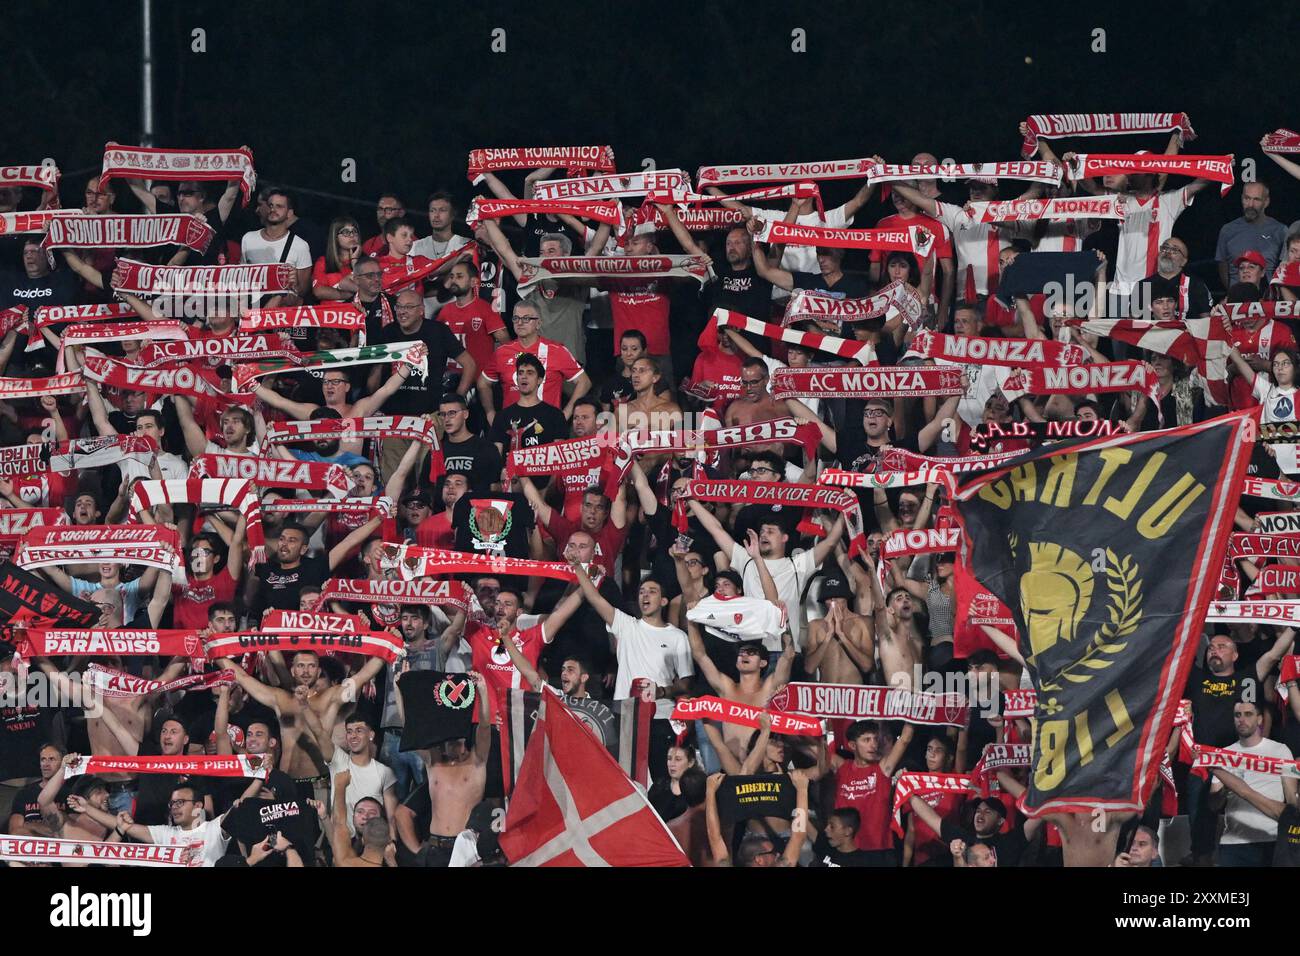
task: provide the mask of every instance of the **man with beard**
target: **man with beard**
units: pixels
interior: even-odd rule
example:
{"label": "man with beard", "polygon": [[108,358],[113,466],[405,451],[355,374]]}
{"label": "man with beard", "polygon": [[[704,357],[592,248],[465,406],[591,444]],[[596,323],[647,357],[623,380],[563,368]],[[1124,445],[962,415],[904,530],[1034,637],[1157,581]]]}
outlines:
{"label": "man with beard", "polygon": [[[97,776],[84,775],[73,781],[65,798],[59,801],[58,797],[65,783],[64,768],[70,764],[69,759],[80,755],[70,754],[65,756],[58,769],[41,790],[38,801],[45,828],[57,839],[118,842],[119,838],[114,831],[115,820],[108,806],[109,794],[107,784]],[[90,814],[91,809],[104,813],[109,822],[104,823]],[[63,864],[77,867],[89,864]]]}
{"label": "man with beard", "polygon": [[376,515],[350,533],[324,556],[308,555],[308,532],[301,524],[287,521],[281,528],[274,547],[274,555],[258,566],[256,575],[250,579],[248,589],[254,592],[245,596],[255,621],[269,608],[295,610],[299,607],[299,591],[304,584],[323,584],[360,544],[368,539],[381,525],[383,517]]}
{"label": "man with beard", "polygon": [[[185,776],[177,774],[141,774],[133,814],[135,818],[145,825],[161,824],[169,821],[167,802],[173,788],[185,782]],[[163,717],[159,726],[157,754],[168,757],[180,757],[190,752],[190,737],[185,723],[175,714],[168,714]],[[211,795],[207,795],[204,809],[210,816],[215,810]],[[141,747],[140,753],[147,756],[154,748],[150,745]]]}
{"label": "man with beard", "polygon": [[[1209,314],[1212,306],[1212,300],[1208,289],[1203,282],[1185,272],[1189,254],[1186,244],[1176,236],[1163,241],[1159,249],[1156,272],[1146,278],[1142,283],[1149,290],[1146,294],[1152,307],[1160,299],[1173,299],[1175,317],[1182,319],[1202,317]],[[1160,319],[1166,317],[1159,313],[1152,317]]]}
{"label": "man with beard", "polygon": [[661,360],[648,354],[637,359],[630,368],[630,380],[634,396],[617,410],[618,430],[622,432],[641,430],[660,431],[681,428],[682,410],[668,392],[660,393],[658,387],[662,377]]}
{"label": "man with beard", "polygon": [[[564,686],[564,674],[568,661],[577,658],[590,663],[588,672],[611,688],[615,669],[605,624],[595,609],[583,600],[569,621],[562,627],[554,628],[552,642],[544,648],[540,659],[542,667],[552,679],[558,670],[561,675],[561,687],[568,693]],[[596,540],[588,530],[580,529],[569,534],[562,552],[565,561],[578,562],[591,569],[598,592],[614,606],[622,606],[622,593],[611,573],[601,573],[603,568],[596,555]],[[548,596],[544,591],[538,603],[545,607]],[[557,598],[564,592],[558,588]]]}
{"label": "man with beard", "polygon": [[296,204],[292,195],[281,189],[272,189],[266,192],[267,212],[262,230],[246,232],[241,240],[241,261],[248,264],[287,263],[295,268],[295,293],[273,296],[261,304],[267,308],[299,304],[310,285],[312,258],[308,243],[291,228],[291,217],[296,211]]}
{"label": "man with beard", "polygon": [[453,298],[438,311],[437,319],[447,327],[471,355],[478,369],[482,369],[489,363],[496,348],[508,342],[510,337],[500,316],[478,293],[478,275],[472,262],[459,261],[453,264],[448,272],[444,285]]}
{"label": "man with beard", "polygon": [[612,504],[599,485],[589,487],[583,495],[579,520],[575,522],[567,517],[562,511],[547,504],[538,488],[528,476],[521,475],[518,480],[521,488],[541,523],[553,540],[558,551],[564,552],[572,535],[579,531],[585,532],[596,541],[594,560],[611,576],[627,539],[628,529],[626,497],[626,484],[620,484]]}
{"label": "man with beard", "polygon": [[1219,232],[1215,255],[1220,281],[1225,289],[1242,280],[1238,271],[1237,261],[1245,252],[1257,252],[1263,261],[1262,267],[1270,276],[1280,260],[1287,240],[1288,230],[1285,224],[1269,217],[1266,213],[1270,203],[1270,190],[1267,184],[1259,181],[1244,183],[1241,195],[1242,216],[1223,225]]}

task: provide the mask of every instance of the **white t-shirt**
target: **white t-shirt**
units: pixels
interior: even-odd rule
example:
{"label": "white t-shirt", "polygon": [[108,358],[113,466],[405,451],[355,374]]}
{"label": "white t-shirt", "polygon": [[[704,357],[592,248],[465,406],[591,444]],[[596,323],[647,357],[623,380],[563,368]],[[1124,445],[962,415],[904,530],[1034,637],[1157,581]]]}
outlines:
{"label": "white t-shirt", "polygon": [[1174,224],[1183,211],[1193,203],[1194,194],[1188,194],[1185,187],[1154,195],[1143,202],[1131,196],[1126,208],[1126,217],[1119,224],[1119,240],[1114,278],[1115,290],[1119,295],[1130,295],[1134,285],[1155,272],[1159,246],[1171,236]]}
{"label": "white t-shirt", "polygon": [[[174,454],[166,452],[158,452],[157,459],[164,480],[183,480],[188,478],[189,466],[182,458]],[[152,477],[148,467],[133,460],[127,459],[119,463],[119,467],[124,478],[130,479],[135,478],[148,479]]]}
{"label": "white t-shirt", "polygon": [[[1254,807],[1247,801],[1230,792],[1227,795],[1224,832],[1220,842],[1226,844],[1273,842],[1277,836],[1277,821]],[[1282,776],[1244,769],[1227,769],[1260,794],[1280,802],[1284,800]],[[1265,738],[1253,747],[1246,747],[1237,742],[1223,749],[1230,751],[1262,756],[1292,759],[1292,751],[1282,743]]]}
{"label": "white t-shirt", "polygon": [[241,242],[241,258],[244,263],[255,264],[280,263],[283,254],[285,242],[292,236],[293,241],[285,262],[297,269],[310,269],[313,265],[308,244],[300,237],[291,232],[277,240],[272,241],[263,238],[260,229],[244,233]]}
{"label": "white t-shirt", "polygon": [[347,808],[347,822],[349,833],[355,835],[352,819],[353,812],[358,801],[364,798],[373,798],[383,804],[383,793],[396,786],[396,776],[388,766],[373,758],[364,766],[357,765],[345,749],[337,746],[329,763],[332,795],[334,776],[343,770],[351,771],[351,780],[345,792]]}
{"label": "white t-shirt", "polygon": [[410,256],[423,256],[430,259],[438,259],[468,244],[469,240],[463,236],[453,234],[449,240],[443,241],[436,240],[431,236],[426,237],[416,240],[411,247]]}
{"label": "white t-shirt", "polygon": [[[786,270],[813,273],[820,273],[815,246],[787,244],[780,263],[781,268]],[[846,228],[852,224],[853,219],[845,216],[845,205],[827,210],[824,218],[815,211],[807,214],[798,216],[795,221],[797,225],[821,227]],[[754,216],[760,220],[781,221],[785,219],[785,211],[753,207]],[[783,298],[789,295],[789,291],[773,286],[773,298]]]}
{"label": "white t-shirt", "polygon": [[990,277],[999,273],[999,255],[1002,245],[1002,231],[1010,233],[1014,231],[999,224],[977,222],[961,206],[941,202],[937,204],[938,218],[950,231],[957,261],[956,293],[959,299],[969,298],[968,284],[972,285],[975,295],[988,295]]}
{"label": "white t-shirt", "polygon": [[[615,618],[606,628],[616,639],[617,676],[613,697],[618,700],[630,697],[632,682],[638,678],[646,678],[663,687],[670,686],[675,680],[694,675],[693,659],[686,634],[678,628],[670,626],[654,627],[615,608]],[[666,698],[656,701],[656,719],[666,719],[671,715],[673,700]]]}
{"label": "white t-shirt", "polygon": [[[801,599],[803,589],[817,570],[813,550],[804,550],[795,553],[791,558],[764,559],[776,587],[780,600],[784,601],[789,613],[788,623],[796,649],[801,650],[806,618]],[[759,570],[742,545],[735,543],[730,556],[730,568],[741,573],[746,595],[753,597],[764,597]],[[780,633],[766,637],[764,644],[767,649],[779,653],[782,649]]]}
{"label": "white t-shirt", "polygon": [[1253,395],[1263,405],[1262,423],[1289,422],[1300,420],[1297,415],[1296,387],[1283,388],[1275,385],[1267,375],[1257,372],[1253,382]]}
{"label": "white t-shirt", "polygon": [[247,452],[236,452],[213,441],[208,441],[204,450],[205,455],[217,454],[230,455],[240,455],[252,457],[256,457],[260,456],[260,451],[256,442],[251,443]]}
{"label": "white t-shirt", "polygon": [[199,857],[204,867],[212,867],[225,853],[230,838],[222,829],[223,816],[217,819],[206,821],[197,827],[189,830],[169,825],[153,825],[148,827],[151,840],[156,846],[186,846],[199,843],[203,845]]}

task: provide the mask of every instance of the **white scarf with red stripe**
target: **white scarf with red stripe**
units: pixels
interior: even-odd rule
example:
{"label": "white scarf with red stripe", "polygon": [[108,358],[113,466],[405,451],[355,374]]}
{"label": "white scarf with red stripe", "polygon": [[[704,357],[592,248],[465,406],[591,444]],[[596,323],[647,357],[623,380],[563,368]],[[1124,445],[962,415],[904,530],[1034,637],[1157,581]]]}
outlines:
{"label": "white scarf with red stripe", "polygon": [[230,685],[236,681],[231,671],[223,671],[186,675],[167,682],[137,677],[125,672],[95,663],[87,665],[82,681],[106,697],[119,699],[138,697],[189,689],[208,689],[221,684]]}
{"label": "white scarf with red stripe", "polygon": [[251,482],[245,479],[192,479],[142,480],[135,482],[129,507],[132,518],[138,521],[140,513],[165,504],[224,504],[239,510],[245,519],[247,536],[250,546],[257,548],[264,546],[264,535],[259,508],[259,501]]}
{"label": "white scarf with red stripe", "polygon": [[1230,344],[1219,318],[1189,318],[1179,321],[1164,322],[1128,319],[1067,319],[1065,324],[1077,326],[1092,334],[1109,337],[1172,357],[1196,369],[1207,384],[1211,397],[1217,405],[1228,405],[1228,350]]}
{"label": "white scarf with red stripe", "polygon": [[265,437],[267,444],[280,444],[319,440],[357,441],[369,438],[393,438],[418,441],[428,447],[430,459],[430,478],[435,481],[444,472],[444,460],[433,423],[421,416],[407,415],[389,415],[358,418],[276,422],[269,425]]}
{"label": "white scarf with red stripe", "polygon": [[1059,367],[1026,368],[1013,371],[999,385],[1005,396],[1013,401],[1026,394],[1040,395],[1055,394],[1080,395],[1138,390],[1156,401],[1158,394],[1159,380],[1143,361],[1127,361],[1092,363]]}
{"label": "white scarf with red stripe", "polygon": [[202,218],[190,214],[114,215],[71,214],[53,217],[42,245],[46,249],[81,248],[107,249],[140,248],[154,248],[173,245],[183,246],[201,254],[206,252],[215,232]]}
{"label": "white scarf with red stripe", "polygon": [[192,853],[189,847],[182,845],[162,845],[29,837],[0,836],[0,860],[41,865],[77,865],[96,864],[113,866],[162,867],[182,867],[199,865],[198,859],[189,860],[186,855]]}
{"label": "white scarf with red stripe", "polygon": [[730,327],[769,338],[856,360],[865,365],[876,363],[876,353],[872,343],[845,339],[819,333],[807,332],[786,328],[756,319],[735,311],[720,308],[715,310],[712,317],[719,329]]}
{"label": "white scarf with red stripe", "polygon": [[1221,196],[1228,193],[1235,182],[1233,154],[1218,155],[1105,154],[1077,154],[1067,165],[1070,179],[1075,182],[1109,175],[1130,174],[1173,175],[1207,179],[1221,184]]}
{"label": "white scarf with red stripe", "polygon": [[113,321],[137,317],[138,315],[132,307],[119,303],[69,306],[49,306],[36,309],[28,333],[29,340],[26,350],[33,351],[44,347],[46,343],[39,333],[43,329],[59,323],[70,322],[79,323]]}
{"label": "white scarf with red stripe", "polygon": [[833,468],[822,469],[818,476],[818,482],[832,487],[879,488],[883,489],[913,487],[932,483],[952,486],[952,472],[932,467],[923,467],[913,471],[896,471],[868,473],[862,473]]}
{"label": "white scarf with red stripe", "polygon": [[1221,623],[1252,623],[1294,626],[1300,624],[1300,600],[1277,601],[1253,600],[1251,601],[1217,601],[1210,603],[1206,618],[1206,622]]}
{"label": "white scarf with red stripe", "polygon": [[622,222],[622,205],[615,200],[601,201],[545,201],[521,199],[505,200],[477,197],[471,203],[465,217],[466,225],[472,228],[482,220],[507,218],[516,215],[566,215],[616,225]]}
{"label": "white scarf with red stripe", "polygon": [[100,183],[101,189],[114,178],[137,178],[158,181],[222,181],[239,180],[244,206],[248,203],[251,193],[257,187],[252,152],[248,149],[228,150],[217,149],[187,150],[126,146],[110,141],[105,147]]}
{"label": "white scarf with red stripe", "polygon": [[14,557],[14,562],[25,569],[80,563],[139,564],[169,572],[177,584],[185,584],[184,563],[181,559],[177,531],[159,525],[139,526],[48,526],[31,529],[20,541]]}
{"label": "white scarf with red stripe", "polygon": [[304,371],[323,374],[328,368],[340,368],[383,363],[402,363],[410,366],[423,378],[428,376],[427,345],[421,341],[404,341],[387,344],[372,344],[360,347],[300,353],[293,358],[273,358],[235,367],[233,371],[236,386],[243,390],[258,378],[289,371]]}
{"label": "white scarf with red stripe", "polygon": [[0,448],[0,475],[16,475],[46,472],[67,473],[77,470],[95,468],[132,461],[146,468],[152,461],[158,447],[151,437],[132,435],[115,435],[53,443],[30,444]]}
{"label": "white scarf with red stripe", "polygon": [[293,293],[296,289],[296,269],[287,263],[198,266],[159,266],[128,259],[118,259],[112,275],[111,286],[115,292],[124,292],[146,297],[180,295],[207,296],[248,296]]}
{"label": "white scarf with red stripe", "polygon": [[365,579],[330,579],[323,587],[320,602],[337,601],[371,604],[421,604],[451,606],[469,613],[477,602],[472,590],[466,582],[449,579],[418,578],[413,580]]}
{"label": "white scarf with red stripe", "polygon": [[782,321],[782,327],[803,321],[821,321],[850,322],[863,321],[883,316],[890,318],[901,312],[910,324],[919,323],[925,307],[916,293],[904,280],[895,280],[868,298],[841,298],[807,290],[795,290],[788,299]]}
{"label": "white scarf with red stripe", "polygon": [[694,279],[702,285],[711,273],[708,265],[703,257],[686,255],[664,255],[626,256],[611,255],[607,256],[572,256],[529,258],[520,258],[519,294],[524,295],[535,285],[545,280],[586,279],[595,277],[640,279],[663,278]]}
{"label": "white scarf with red stripe", "polygon": [[1284,775],[1293,776],[1300,770],[1300,759],[1290,759],[1219,748],[1196,743],[1193,747],[1193,756],[1192,765],[1193,771],[1207,771],[1214,768],[1221,768],[1229,770],[1245,770],[1260,773],[1280,776]]}
{"label": "white scarf with red stripe", "polygon": [[899,529],[891,533],[882,544],[882,555],[886,558],[955,551],[961,540],[960,529],[955,527],[943,528]]}
{"label": "white scarf with red stripe", "polygon": [[406,655],[401,639],[386,631],[342,634],[318,634],[303,632],[292,633],[260,631],[216,634],[204,642],[204,648],[209,659],[227,658],[249,653],[273,651],[291,652],[310,651],[320,654],[345,653],[381,658],[391,665]]}
{"label": "white scarf with red stripe", "polygon": [[911,350],[922,357],[940,359],[956,363],[967,363],[1041,369],[1083,364],[1089,358],[1086,351],[1081,345],[1067,345],[1046,339],[994,338],[949,335],[922,330],[912,339]]}
{"label": "white scarf with red stripe", "polygon": [[697,171],[696,180],[700,187],[740,183],[755,183],[812,180],[835,180],[860,178],[874,165],[871,158],[834,161],[716,166],[701,166]]}
{"label": "white scarf with red stripe", "polygon": [[73,372],[44,378],[0,378],[0,399],[7,401],[48,396],[80,394],[85,392],[84,380],[80,372]]}
{"label": "white scarf with red stripe", "polygon": [[0,187],[29,187],[41,189],[47,193],[50,199],[50,205],[58,206],[58,186],[61,175],[56,165],[42,165],[34,166],[0,166]]}
{"label": "white scarf with red stripe", "polygon": [[1186,114],[1180,113],[1099,113],[1077,114],[1037,114],[1029,116],[1025,122],[1029,129],[1022,144],[1022,155],[1028,157],[1038,149],[1038,138],[1053,139],[1065,137],[1152,133],[1178,131],[1182,142],[1195,140],[1195,133]]}
{"label": "white scarf with red stripe", "polygon": [[250,309],[240,319],[240,331],[246,333],[275,329],[298,328],[329,328],[350,331],[364,330],[366,314],[362,308],[350,303],[330,303],[286,308]]}
{"label": "white scarf with red stripe", "polygon": [[239,754],[226,756],[221,755],[91,756],[80,755],[77,760],[64,764],[64,777],[68,778],[89,774],[125,773],[140,774],[161,774],[266,779],[274,764],[270,755]]}
{"label": "white scarf with red stripe", "polygon": [[948,179],[959,178],[1023,180],[1059,186],[1063,169],[1055,162],[1022,160],[1007,162],[900,165],[894,164],[875,164],[867,172],[868,182],[874,183],[919,180]]}
{"label": "white scarf with red stripe", "polygon": [[1082,219],[1105,219],[1122,221],[1125,217],[1129,199],[1120,193],[1102,196],[1076,196],[1045,199],[1024,199],[969,202],[962,208],[967,216],[975,223],[993,223],[1047,220],[1055,222]]}
{"label": "white scarf with red stripe", "polygon": [[429,577],[443,577],[453,574],[478,574],[532,576],[576,582],[576,575],[569,563],[541,561],[500,556],[493,556],[412,545],[398,545],[389,543],[382,546],[380,562],[383,570],[397,569],[406,580]]}
{"label": "white scarf with red stripe", "polygon": [[689,185],[688,177],[680,168],[632,173],[616,173],[605,175],[579,178],[559,179],[537,182],[534,187],[534,199],[544,201],[594,199],[613,199],[643,196],[652,190],[682,188]]}

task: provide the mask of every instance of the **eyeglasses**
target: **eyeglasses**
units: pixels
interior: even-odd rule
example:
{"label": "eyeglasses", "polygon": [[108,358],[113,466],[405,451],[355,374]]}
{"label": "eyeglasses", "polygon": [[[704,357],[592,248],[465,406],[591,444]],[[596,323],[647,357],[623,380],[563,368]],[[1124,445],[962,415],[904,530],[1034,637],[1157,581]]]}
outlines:
{"label": "eyeglasses", "polygon": [[751,474],[755,474],[766,473],[776,475],[777,471],[771,467],[765,466],[752,466],[749,470]]}
{"label": "eyeglasses", "polygon": [[332,379],[323,379],[323,385],[344,385],[349,384],[349,379],[343,378],[336,378]]}
{"label": "eyeglasses", "polygon": [[521,322],[540,321],[540,316],[514,314],[511,319],[515,322]]}
{"label": "eyeglasses", "polygon": [[189,803],[194,803],[194,799],[181,799],[179,800],[173,800],[168,802],[167,807],[170,809],[175,809]]}
{"label": "eyeglasses", "polygon": [[417,303],[399,304],[395,306],[396,311],[408,311],[423,310],[423,304],[417,301]]}
{"label": "eyeglasses", "polygon": [[875,418],[888,417],[889,413],[882,409],[866,409],[863,414],[865,418]]}
{"label": "eyeglasses", "polygon": [[686,558],[683,563],[691,567],[702,566],[703,562],[696,558]]}
{"label": "eyeglasses", "polygon": [[1160,251],[1168,254],[1186,258],[1187,254],[1185,250],[1180,246],[1168,243],[1164,243],[1159,247]]}
{"label": "eyeglasses", "polygon": [[342,227],[337,231],[337,235],[359,235],[359,230],[354,227]]}
{"label": "eyeglasses", "polygon": [[214,554],[213,550],[209,548],[200,548],[196,547],[191,550],[192,556],[205,555],[210,556]]}

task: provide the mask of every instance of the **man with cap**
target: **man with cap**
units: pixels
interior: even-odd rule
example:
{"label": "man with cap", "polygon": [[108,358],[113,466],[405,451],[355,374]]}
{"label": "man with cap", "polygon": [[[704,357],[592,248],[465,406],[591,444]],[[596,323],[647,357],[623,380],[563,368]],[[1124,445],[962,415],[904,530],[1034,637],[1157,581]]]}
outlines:
{"label": "man with cap", "polygon": [[1254,281],[1241,276],[1240,264],[1244,253],[1256,253],[1260,268],[1271,274],[1280,259],[1286,242],[1287,232],[1286,225],[1268,216],[1267,212],[1270,202],[1270,189],[1264,182],[1250,182],[1243,185],[1241,196],[1242,216],[1223,225],[1219,233],[1215,256],[1221,283],[1226,288],[1239,281]]}
{"label": "man with cap", "polygon": [[964,826],[951,819],[941,818],[919,795],[910,797],[910,805],[914,814],[941,836],[943,841],[951,845],[952,841],[961,840],[968,848],[981,843],[992,851],[998,867],[1017,867],[1028,842],[1042,825],[1043,817],[1029,819],[1005,832],[1001,832],[1007,813],[1007,807],[995,796],[975,798],[966,808],[971,814],[971,826]]}
{"label": "man with cap", "polygon": [[418,530],[423,523],[431,519],[432,515],[432,497],[430,491],[426,488],[417,488],[404,495],[400,501],[402,532],[404,540],[415,543],[418,539]]}
{"label": "man with cap", "polygon": [[809,621],[804,650],[804,669],[822,682],[848,684],[863,684],[875,669],[875,654],[873,624],[869,619],[852,611],[849,606],[853,595],[845,575],[837,568],[823,577],[820,597],[827,610],[823,618]]}

